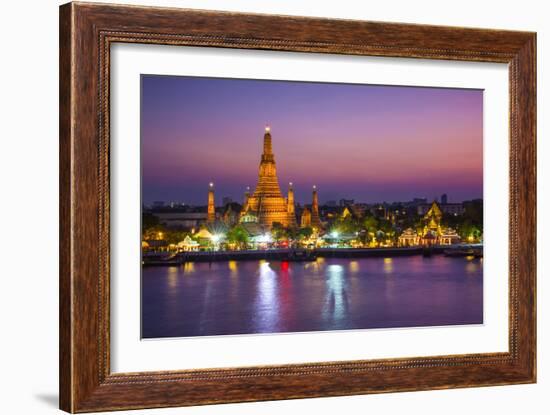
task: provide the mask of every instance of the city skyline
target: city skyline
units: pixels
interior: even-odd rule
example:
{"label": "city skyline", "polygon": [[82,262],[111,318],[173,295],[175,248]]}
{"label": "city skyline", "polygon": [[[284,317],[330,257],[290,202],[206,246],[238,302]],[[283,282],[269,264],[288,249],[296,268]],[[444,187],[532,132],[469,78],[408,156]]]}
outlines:
{"label": "city skyline", "polygon": [[247,186],[255,188],[265,123],[271,126],[281,191],[286,192],[289,182],[293,182],[297,203],[310,204],[312,185],[317,186],[321,203],[350,199],[365,203],[404,201],[425,197],[428,201],[447,193],[451,202],[483,198],[483,94],[480,90],[293,82],[157,76],[143,75],[142,80],[141,132],[142,136],[142,200],[145,205],[158,200],[182,202],[193,205],[205,205],[208,182],[215,182],[218,206],[224,196],[241,203]]}
{"label": "city skyline", "polygon": [[[444,203],[440,200],[443,195],[447,196],[447,204],[459,204],[479,200],[483,200],[483,197],[460,200],[451,199],[448,194],[444,193],[441,195],[436,195],[432,198],[428,197],[416,197],[411,199],[403,200],[386,201],[384,200],[369,202],[347,198],[333,199],[324,200],[319,197],[319,206],[328,207],[341,207],[348,206],[352,200],[354,205],[368,205],[373,206],[385,204],[389,205],[403,203],[401,204],[422,205],[430,205],[435,201],[439,204]],[[144,203],[143,206],[147,208],[164,207],[181,207],[185,206],[199,208],[206,208],[207,204],[207,197],[203,203],[191,204],[181,200],[154,200],[149,203]],[[215,199],[215,204],[216,208],[222,207],[229,203],[237,203],[242,205],[242,201],[223,194],[216,194]],[[303,207],[311,205],[312,201],[305,200],[304,202],[295,201],[296,207]],[[309,194],[311,200],[312,191]],[[426,200],[421,203],[420,200]]]}

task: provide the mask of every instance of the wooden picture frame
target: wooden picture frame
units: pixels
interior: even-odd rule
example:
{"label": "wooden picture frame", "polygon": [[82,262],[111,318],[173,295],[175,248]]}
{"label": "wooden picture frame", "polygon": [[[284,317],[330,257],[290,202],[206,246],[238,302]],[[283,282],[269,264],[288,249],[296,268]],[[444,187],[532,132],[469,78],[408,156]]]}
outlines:
{"label": "wooden picture frame", "polygon": [[[98,4],[70,3],[60,7],[60,408],[69,412],[83,412],[328,396],[527,383],[536,381],[536,318],[535,314],[536,230],[536,34],[525,32],[279,16]],[[507,63],[509,67],[510,142],[509,323],[509,352],[395,359],[293,364],[274,366],[136,373],[110,373],[109,274],[109,94],[110,46],[116,42],[286,51]]]}

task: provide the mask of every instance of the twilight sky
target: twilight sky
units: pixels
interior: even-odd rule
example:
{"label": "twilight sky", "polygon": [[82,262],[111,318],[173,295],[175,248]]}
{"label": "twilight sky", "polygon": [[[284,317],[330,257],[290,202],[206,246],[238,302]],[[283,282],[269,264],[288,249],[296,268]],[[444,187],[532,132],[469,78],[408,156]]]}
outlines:
{"label": "twilight sky", "polygon": [[451,202],[483,197],[483,91],[477,90],[228,79],[142,75],[141,121],[142,199],[146,205],[158,200],[184,202],[190,204],[206,204],[208,182],[214,181],[216,189],[216,205],[221,204],[222,197],[229,196],[241,203],[246,185],[254,189],[256,185],[265,124],[271,125],[273,146],[281,190],[286,194],[288,181],[293,181],[297,203],[310,203],[312,185],[318,185],[320,203],[349,197],[357,202],[406,201],[416,197],[435,198],[446,192]]}

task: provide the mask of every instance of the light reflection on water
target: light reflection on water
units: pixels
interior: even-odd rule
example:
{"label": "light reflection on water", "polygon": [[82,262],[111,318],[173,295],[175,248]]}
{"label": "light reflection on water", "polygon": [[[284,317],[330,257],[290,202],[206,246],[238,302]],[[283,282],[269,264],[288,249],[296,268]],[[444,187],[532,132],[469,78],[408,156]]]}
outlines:
{"label": "light reflection on water", "polygon": [[142,321],[144,338],[210,335],[317,331],[330,330],[482,323],[483,307],[482,260],[474,258],[451,258],[437,255],[429,258],[418,256],[405,257],[346,259],[319,258],[314,262],[261,261],[233,261],[206,263],[188,263],[178,267],[144,267],[142,275]]}
{"label": "light reflection on water", "polygon": [[349,269],[350,273],[356,273],[360,270],[359,263],[358,261],[354,260],[353,260],[349,262]]}
{"label": "light reflection on water", "polygon": [[474,262],[468,262],[466,265],[465,269],[468,274],[477,274],[478,272],[479,264]]}
{"label": "light reflection on water", "polygon": [[176,267],[169,267],[168,272],[168,285],[171,291],[173,291],[176,289],[178,282],[178,268]]}
{"label": "light reflection on water", "polygon": [[192,262],[188,262],[184,264],[184,272],[190,275],[193,273],[195,268],[194,269],[195,264]]}
{"label": "light reflection on water", "polygon": [[254,316],[254,332],[273,332],[277,331],[277,326],[279,315],[278,286],[278,279],[277,275],[271,268],[268,262],[263,261],[259,266],[259,272],[256,293]]}
{"label": "light reflection on water", "polygon": [[347,299],[344,278],[344,266],[337,264],[327,266],[326,271],[326,292],[325,303],[323,311],[323,318],[327,321],[333,324],[344,318],[347,308]]}
{"label": "light reflection on water", "polygon": [[392,274],[393,268],[393,258],[384,258],[384,272],[387,274]]}

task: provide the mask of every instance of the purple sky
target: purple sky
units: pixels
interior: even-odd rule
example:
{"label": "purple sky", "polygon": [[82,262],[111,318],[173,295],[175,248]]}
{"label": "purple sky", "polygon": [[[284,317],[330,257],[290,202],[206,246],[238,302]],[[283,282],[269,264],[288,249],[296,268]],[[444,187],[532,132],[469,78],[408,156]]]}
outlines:
{"label": "purple sky", "polygon": [[288,181],[293,181],[297,202],[310,203],[312,185],[317,185],[321,202],[350,197],[358,202],[406,201],[416,197],[435,198],[446,192],[451,202],[483,197],[483,141],[482,137],[483,91],[479,90],[248,80],[143,75],[141,108],[142,160],[142,198],[146,205],[158,200],[184,202],[190,204],[206,204],[208,182],[215,182],[217,205],[225,195],[241,202],[245,186],[255,187],[265,125],[270,123],[281,191],[286,193]]}

